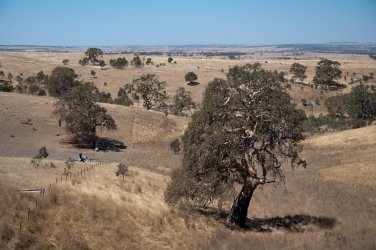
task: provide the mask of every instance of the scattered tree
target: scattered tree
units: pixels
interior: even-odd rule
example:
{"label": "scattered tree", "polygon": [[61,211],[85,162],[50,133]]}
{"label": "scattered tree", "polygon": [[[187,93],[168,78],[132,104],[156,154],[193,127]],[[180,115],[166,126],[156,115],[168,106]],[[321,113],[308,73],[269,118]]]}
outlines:
{"label": "scattered tree", "polygon": [[190,92],[185,90],[183,87],[180,87],[177,91],[173,99],[174,99],[174,102],[172,106],[172,112],[174,115],[178,115],[183,116],[185,110],[190,110],[190,109],[195,107],[195,103],[193,102],[192,97]]}
{"label": "scattered tree", "polygon": [[170,145],[170,149],[176,154],[178,154],[180,151],[180,140],[178,139],[173,139],[175,140],[171,141]]}
{"label": "scattered tree", "polygon": [[138,55],[137,55],[133,57],[132,61],[134,66],[137,67],[141,67],[142,65],[142,61],[139,57]]}
{"label": "scattered tree", "polygon": [[143,100],[143,105],[148,111],[153,107],[160,108],[166,105],[164,102],[167,96],[165,89],[166,82],[160,81],[158,77],[154,74],[143,74],[140,78],[133,80],[133,83],[125,86],[125,89],[129,95],[130,93],[134,99],[138,99],[140,95]]}
{"label": "scattered tree", "polygon": [[117,171],[115,173],[116,176],[118,176],[122,175],[124,181],[124,176],[127,174],[128,170],[128,166],[127,166],[123,163],[119,163],[117,167],[118,167]]}
{"label": "scattered tree", "polygon": [[0,91],[3,92],[13,92],[14,90],[14,89],[13,85],[9,82],[0,82]]}
{"label": "scattered tree", "polygon": [[189,72],[185,74],[185,81],[188,82],[190,83],[188,84],[193,84],[193,82],[194,82],[198,79],[197,75],[193,72]]}
{"label": "scattered tree", "polygon": [[1,69],[0,73],[0,77],[3,78],[4,77],[4,73]]}
{"label": "scattered tree", "polygon": [[168,63],[172,63],[173,62],[173,58],[172,57],[168,57]]}
{"label": "scattered tree", "polygon": [[293,63],[290,68],[290,73],[294,74],[293,75],[293,79],[300,79],[301,83],[307,76],[305,74],[307,67],[298,63]]}
{"label": "scattered tree", "polygon": [[353,87],[347,98],[344,99],[344,103],[348,113],[350,117],[354,119],[358,119],[366,121],[368,126],[376,117],[376,92],[371,92],[368,86],[361,84],[360,85]]}
{"label": "scattered tree", "polygon": [[326,59],[322,59],[318,64],[318,66],[316,66],[316,70],[315,75],[313,79],[313,82],[319,85],[325,86],[326,88],[335,87],[339,87],[342,86],[334,81],[334,80],[339,79],[341,76],[342,71],[339,68],[340,64],[338,61],[334,61]]}
{"label": "scattered tree", "polygon": [[36,81],[41,84],[46,84],[48,81],[48,75],[45,75],[43,71],[39,71],[36,75]]}
{"label": "scattered tree", "polygon": [[127,94],[126,90],[122,88],[120,88],[118,92],[117,97],[114,101],[115,104],[129,106],[133,105],[133,101],[131,100]]}
{"label": "scattered tree", "polygon": [[299,165],[305,166],[305,162],[299,157],[302,147],[298,144],[303,138],[302,123],[305,119],[304,112],[296,109],[291,102],[291,98],[281,85],[285,80],[281,73],[262,70],[259,64],[248,64],[242,67],[236,66],[230,69],[226,80],[216,79],[208,85],[204,95],[203,105],[201,109],[193,115],[192,120],[188,126],[183,137],[184,151],[184,157],[182,167],[173,172],[171,182],[168,186],[165,193],[166,202],[170,204],[176,204],[182,201],[190,201],[198,205],[204,205],[231,193],[238,184],[242,186],[241,190],[235,199],[227,220],[228,225],[245,226],[248,208],[253,193],[257,187],[273,182],[284,182],[285,178],[282,170],[286,162],[290,162],[292,167]]}
{"label": "scattered tree", "polygon": [[99,60],[98,64],[101,68],[102,70],[104,68],[106,64],[104,60]]}
{"label": "scattered tree", "polygon": [[146,65],[154,64],[153,63],[151,58],[147,58],[146,63]]}
{"label": "scattered tree", "polygon": [[95,143],[96,137],[96,130],[98,126],[100,129],[107,128],[108,130],[115,129],[117,127],[112,117],[108,114],[106,109],[94,103],[96,87],[91,83],[84,83],[76,86],[69,91],[60,96],[60,97],[55,103],[55,109],[54,113],[58,118],[60,120],[65,122],[65,128],[67,132],[73,135],[74,141],[81,143],[88,143],[92,144]]}
{"label": "scattered tree", "polygon": [[89,58],[85,57],[84,58],[79,60],[79,64],[82,66],[88,65],[90,61]]}
{"label": "scattered tree", "polygon": [[96,72],[93,70],[91,70],[91,76],[94,78],[96,78]]}
{"label": "scattered tree", "polygon": [[110,66],[117,69],[121,69],[127,66],[128,65],[128,61],[127,59],[123,57],[121,59],[120,57],[116,59],[111,59],[110,62]]}
{"label": "scattered tree", "polygon": [[71,89],[79,85],[79,81],[77,80],[77,76],[74,70],[70,68],[66,67],[56,67],[51,73],[51,75],[48,80],[47,86],[46,86],[50,96],[57,97],[69,92]]}
{"label": "scattered tree", "polygon": [[103,57],[103,53],[104,54],[102,50],[98,48],[90,48],[86,50],[85,54],[90,62],[94,65],[99,63],[98,57]]}
{"label": "scattered tree", "polygon": [[69,61],[69,59],[63,59],[62,62],[64,65],[68,65]]}

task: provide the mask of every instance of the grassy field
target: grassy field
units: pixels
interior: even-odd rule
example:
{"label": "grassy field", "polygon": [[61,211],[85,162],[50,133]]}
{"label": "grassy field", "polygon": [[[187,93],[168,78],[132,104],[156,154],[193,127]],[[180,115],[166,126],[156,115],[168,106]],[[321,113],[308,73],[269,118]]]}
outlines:
{"label": "grassy field", "polygon": [[[190,119],[141,109],[101,103],[116,120],[119,130],[99,132],[99,136],[121,141],[128,146],[127,150],[101,152],[85,149],[78,149],[67,143],[66,134],[51,115],[54,99],[50,98],[0,92],[0,123],[2,127],[0,137],[0,249],[222,249],[376,249],[376,217],[376,126],[312,136],[304,140],[304,157],[308,163],[307,169],[286,170],[286,184],[277,186],[272,185],[256,190],[248,214],[250,228],[243,230],[230,230],[224,226],[223,219],[231,205],[233,196],[224,202],[224,213],[217,210],[217,204],[187,213],[168,207],[164,202],[163,193],[170,179],[169,174],[172,169],[179,167],[182,155],[175,155],[169,148],[170,141],[181,136]],[[152,57],[156,63],[166,61],[166,66],[158,67],[145,66],[141,69],[130,68],[123,70],[96,70],[98,78],[94,80],[98,86],[114,95],[118,87],[145,72],[154,72],[167,82],[170,95],[178,86],[184,86],[185,71],[197,69],[200,85],[190,87],[197,101],[201,100],[202,91],[213,77],[225,77],[220,68],[227,69],[229,64],[238,64],[246,62],[217,59],[176,58],[177,64],[169,65],[164,57]],[[10,70],[14,75],[23,72],[24,76],[43,70],[48,73],[65,58],[70,58],[70,64],[82,77],[88,80],[92,66],[82,67],[76,63],[82,54],[16,53],[0,53],[0,60],[6,73]],[[64,161],[70,157],[77,158],[79,151],[105,163],[101,165],[75,163],[71,172],[77,173],[93,165],[95,168],[80,175],[64,179]],[[353,72],[375,72],[375,66],[362,56],[336,56]],[[46,146],[50,156],[42,161],[44,167],[35,168],[30,165],[31,158],[41,146]],[[295,99],[300,100],[302,94],[321,95],[310,88],[297,86],[290,90]],[[131,168],[124,181],[115,175],[116,167],[121,160]],[[288,69],[291,61],[269,61],[262,65],[268,68]],[[21,194],[18,189],[47,188],[44,198],[39,194]],[[311,73],[317,60],[309,61]],[[102,81],[112,82],[105,88]],[[323,100],[332,93],[323,93]],[[35,198],[39,201],[36,207]]]}

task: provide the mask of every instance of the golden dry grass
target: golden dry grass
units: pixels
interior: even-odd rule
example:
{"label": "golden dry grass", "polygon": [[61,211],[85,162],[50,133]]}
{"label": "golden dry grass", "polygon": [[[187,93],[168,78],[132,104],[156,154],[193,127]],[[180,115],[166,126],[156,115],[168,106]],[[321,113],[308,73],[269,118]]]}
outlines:
{"label": "golden dry grass", "polygon": [[[118,124],[118,131],[102,131],[99,136],[109,137],[125,142],[128,146],[123,162],[130,166],[129,176],[125,176],[125,181],[115,175],[116,165],[123,156],[123,152],[98,152],[75,148],[62,142],[66,134],[51,115],[53,98],[15,94],[0,93],[0,122],[2,128],[0,138],[0,249],[24,248],[39,249],[248,249],[375,249],[376,219],[376,187],[375,183],[376,126],[310,137],[305,142],[304,156],[309,164],[306,169],[286,170],[286,185],[268,186],[255,192],[249,211],[248,217],[262,227],[271,228],[270,232],[258,232],[256,227],[241,231],[227,229],[223,224],[223,220],[215,210],[216,204],[207,209],[207,217],[198,211],[188,214],[168,207],[163,200],[163,193],[168,182],[171,169],[178,167],[182,156],[173,154],[169,148],[169,141],[182,135],[190,119],[140,109],[104,104]],[[185,84],[182,80],[185,72],[200,66],[199,77],[201,84],[191,88],[198,102],[206,85],[214,76],[223,75],[221,68],[227,69],[229,64],[237,64],[247,62],[215,59],[176,58],[177,64],[151,68],[118,70],[112,69],[101,71],[96,68],[98,86],[104,90],[115,93],[118,87],[137,76],[148,71],[155,72],[168,82],[168,90],[170,94],[178,87]],[[70,65],[84,78],[88,79],[92,66],[80,67],[77,63],[82,54],[31,53],[0,53],[0,59],[6,71],[23,72],[25,76],[43,69],[47,73],[55,67],[61,65],[62,58],[70,58]],[[91,157],[113,162],[99,166],[80,177],[55,184],[56,178],[61,178],[64,170],[64,160],[70,157],[77,157],[77,152],[83,152]],[[363,72],[374,71],[375,67],[365,57],[329,55],[341,61],[351,70]],[[41,146],[46,146],[51,155],[42,162],[53,162],[57,168],[33,168],[30,163],[31,158]],[[51,190],[35,209],[35,195],[19,194],[16,189],[49,187],[53,183]],[[321,94],[306,87],[302,91],[299,85],[290,91],[298,102],[302,94],[320,98]],[[305,231],[299,233],[276,223],[281,218],[295,221],[301,217],[304,221],[293,225]],[[264,67],[286,70],[293,61],[269,61]],[[335,222],[332,227],[315,222],[315,218],[327,218]],[[316,58],[306,61],[311,72],[317,62]],[[76,163],[72,171],[78,171],[88,165]],[[32,210],[31,221],[25,222],[29,206]],[[228,210],[232,201],[231,197],[224,202],[224,208]],[[152,57],[156,63],[167,61],[164,57]],[[25,118],[30,118],[33,125],[21,124]],[[101,86],[102,81],[112,82],[107,88]],[[20,232],[19,221],[25,221]],[[324,93],[322,101],[330,94]]]}

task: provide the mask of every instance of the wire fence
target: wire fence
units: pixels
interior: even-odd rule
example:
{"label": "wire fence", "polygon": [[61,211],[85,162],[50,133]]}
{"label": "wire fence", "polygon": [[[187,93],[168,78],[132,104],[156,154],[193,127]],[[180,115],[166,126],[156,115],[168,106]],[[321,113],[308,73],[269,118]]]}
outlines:
{"label": "wire fence", "polygon": [[62,183],[65,183],[69,181],[72,181],[78,178],[83,177],[98,167],[107,163],[100,161],[89,165],[84,167],[77,171],[68,172],[68,174],[63,174],[65,175],[55,178],[55,182],[50,183],[47,187],[40,188],[34,189],[18,190],[19,192],[24,193],[31,193],[36,194],[35,198],[27,210],[27,217],[20,217],[19,228],[19,232],[23,231],[22,230],[32,218],[33,211],[41,208],[43,201],[48,195],[50,199],[52,193],[51,190],[53,186],[56,186]]}

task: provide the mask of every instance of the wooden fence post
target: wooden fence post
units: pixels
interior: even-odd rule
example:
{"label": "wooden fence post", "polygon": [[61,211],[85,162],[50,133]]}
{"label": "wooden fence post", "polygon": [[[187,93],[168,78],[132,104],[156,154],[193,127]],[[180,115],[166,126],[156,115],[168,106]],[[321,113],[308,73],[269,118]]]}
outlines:
{"label": "wooden fence post", "polygon": [[19,227],[19,231],[23,230],[22,229],[22,221],[21,219]]}
{"label": "wooden fence post", "polygon": [[29,221],[30,217],[30,208],[28,208],[27,220]]}
{"label": "wooden fence post", "polygon": [[39,205],[38,204],[38,201],[36,196],[35,202],[35,206]]}

